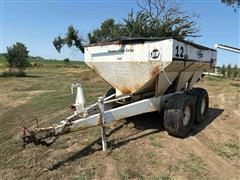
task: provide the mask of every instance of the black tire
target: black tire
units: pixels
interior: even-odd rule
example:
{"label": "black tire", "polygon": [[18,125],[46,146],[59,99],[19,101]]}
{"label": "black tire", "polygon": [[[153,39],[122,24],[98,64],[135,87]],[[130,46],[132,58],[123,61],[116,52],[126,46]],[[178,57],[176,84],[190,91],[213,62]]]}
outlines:
{"label": "black tire", "polygon": [[111,88],[106,92],[105,97],[107,97],[111,96],[111,95],[116,93],[116,92],[115,88]]}
{"label": "black tire", "polygon": [[[206,90],[202,88],[194,88],[189,91],[189,95],[194,96],[195,98],[195,113],[194,122],[198,124],[202,123],[206,118],[208,112],[209,106],[209,98],[208,94]],[[202,104],[205,104],[203,108],[202,110]]]}
{"label": "black tire", "polygon": [[[176,94],[171,97],[168,101],[165,107],[164,114],[164,128],[167,130],[168,134],[173,135],[173,136],[183,138],[187,136],[190,131],[191,131],[194,119],[195,110],[193,97],[188,95],[182,94]],[[188,112],[188,116],[184,113],[187,111]]]}

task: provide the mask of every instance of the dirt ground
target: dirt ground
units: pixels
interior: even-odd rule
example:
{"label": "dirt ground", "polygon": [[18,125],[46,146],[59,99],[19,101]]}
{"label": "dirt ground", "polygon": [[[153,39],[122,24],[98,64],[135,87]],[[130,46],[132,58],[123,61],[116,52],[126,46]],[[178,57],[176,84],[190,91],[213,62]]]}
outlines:
{"label": "dirt ground", "polygon": [[100,129],[97,127],[63,136],[54,144],[48,148],[40,146],[38,147],[31,145],[24,149],[21,146],[21,124],[26,123],[32,127],[34,118],[40,119],[40,125],[50,124],[72,112],[67,107],[74,101],[69,92],[71,82],[83,81],[88,102],[93,101],[110,87],[100,78],[95,78],[95,74],[89,70],[80,73],[76,70],[72,71],[68,69],[68,75],[64,74],[64,70],[45,70],[40,72],[30,71],[29,73],[41,74],[37,79],[28,77],[19,79],[15,78],[0,78],[1,86],[0,123],[1,139],[1,146],[0,179],[102,179],[106,180],[119,179],[148,179],[152,180],[163,179],[227,179],[240,179],[240,156],[239,151],[240,137],[240,82],[231,80],[214,78],[206,78],[196,85],[207,89],[210,97],[210,107],[207,119],[203,124],[195,125],[189,137],[181,139],[170,136],[162,129],[160,116],[156,113],[147,114],[110,124],[107,129],[109,150],[104,154],[101,149]]}

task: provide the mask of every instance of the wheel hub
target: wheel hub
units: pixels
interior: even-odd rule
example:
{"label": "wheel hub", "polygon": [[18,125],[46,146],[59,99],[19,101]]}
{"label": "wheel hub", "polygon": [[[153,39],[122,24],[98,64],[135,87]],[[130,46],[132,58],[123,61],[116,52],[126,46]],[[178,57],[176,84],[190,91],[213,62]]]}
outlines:
{"label": "wheel hub", "polygon": [[184,111],[183,124],[185,126],[187,126],[190,120],[191,114],[191,110],[189,106],[186,106]]}
{"label": "wheel hub", "polygon": [[204,98],[203,97],[201,104],[201,115],[203,115],[205,111],[206,106],[206,102]]}

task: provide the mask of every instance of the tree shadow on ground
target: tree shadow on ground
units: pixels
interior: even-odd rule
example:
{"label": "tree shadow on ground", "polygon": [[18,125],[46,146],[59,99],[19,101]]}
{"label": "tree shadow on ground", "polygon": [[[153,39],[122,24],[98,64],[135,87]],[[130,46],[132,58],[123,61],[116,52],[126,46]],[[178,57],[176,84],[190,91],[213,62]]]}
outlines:
{"label": "tree shadow on ground", "polygon": [[[129,118],[124,122],[117,127],[112,130],[108,133],[107,132],[107,137],[109,137],[114,133],[120,130],[126,125],[130,123],[134,123],[134,128],[138,130],[128,136],[123,140],[116,143],[112,140],[108,141],[108,146],[110,151],[120,147],[130,142],[150,135],[151,134],[157,133],[161,131],[164,131],[163,124],[163,119],[161,114],[157,113],[147,113],[149,114],[144,114]],[[98,151],[102,150],[102,146],[96,146],[97,144],[101,145],[101,141],[101,137],[100,137],[79,151],[65,159],[60,161],[48,168],[51,171],[55,170],[59,168],[65,164],[80,158],[86,156],[90,155]],[[208,113],[207,118],[202,124],[194,125],[192,133],[191,132],[189,136],[193,136],[197,134],[203,130],[218,117],[223,111],[223,109],[209,108],[209,112]],[[153,131],[145,131],[151,129]],[[147,133],[142,133],[145,132]]]}
{"label": "tree shadow on ground", "polygon": [[9,78],[13,77],[20,78],[39,78],[44,76],[41,75],[26,75],[22,76],[10,75],[6,75],[0,74],[0,78]]}
{"label": "tree shadow on ground", "polygon": [[240,83],[232,83],[229,85],[231,85],[238,88],[240,87]]}

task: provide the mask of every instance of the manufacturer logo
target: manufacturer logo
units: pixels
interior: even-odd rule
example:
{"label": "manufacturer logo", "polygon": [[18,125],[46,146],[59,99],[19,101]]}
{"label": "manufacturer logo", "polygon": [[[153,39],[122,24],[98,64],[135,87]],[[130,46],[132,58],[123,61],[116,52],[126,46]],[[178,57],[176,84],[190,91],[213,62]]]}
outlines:
{"label": "manufacturer logo", "polygon": [[158,58],[160,54],[159,50],[155,49],[150,53],[151,58],[156,59]]}
{"label": "manufacturer logo", "polygon": [[202,59],[203,57],[204,56],[202,51],[198,51],[197,54],[198,58]]}

